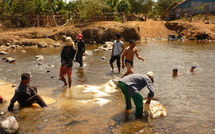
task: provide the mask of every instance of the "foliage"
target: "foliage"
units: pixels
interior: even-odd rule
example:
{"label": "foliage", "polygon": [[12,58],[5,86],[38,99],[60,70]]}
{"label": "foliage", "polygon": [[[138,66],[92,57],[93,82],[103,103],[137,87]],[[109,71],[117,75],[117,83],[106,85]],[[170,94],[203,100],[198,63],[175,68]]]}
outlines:
{"label": "foliage", "polygon": [[[65,15],[71,17],[69,18],[74,18],[79,19],[85,22],[96,21],[100,17],[102,17],[106,12],[115,14],[123,12],[125,14],[133,13],[136,14],[142,14],[153,17],[158,15],[165,16],[167,8],[172,4],[177,1],[182,1],[180,0],[158,0],[158,2],[154,2],[153,0],[74,0],[67,3],[65,0],[0,0],[0,20],[9,20],[13,23],[19,23],[19,25],[26,26],[29,24],[29,16],[44,15]],[[115,20],[119,20],[120,16],[114,16],[119,18]]]}
{"label": "foliage", "polygon": [[167,10],[170,6],[176,2],[182,2],[182,0],[158,0],[157,4],[155,8],[157,13],[161,16],[165,17],[167,14]]}

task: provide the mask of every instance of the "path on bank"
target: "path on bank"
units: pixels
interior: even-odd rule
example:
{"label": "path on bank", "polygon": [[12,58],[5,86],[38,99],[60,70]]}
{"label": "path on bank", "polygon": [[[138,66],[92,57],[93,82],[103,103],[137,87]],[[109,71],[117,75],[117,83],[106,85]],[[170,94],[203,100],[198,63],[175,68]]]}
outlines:
{"label": "path on bank", "polygon": [[133,22],[129,22],[127,23],[132,23],[138,25],[140,29],[140,34],[141,38],[167,38],[168,34],[175,34],[177,33],[173,30],[170,30],[166,28],[165,23],[167,22],[163,21],[145,21],[147,22],[143,21],[135,21]]}

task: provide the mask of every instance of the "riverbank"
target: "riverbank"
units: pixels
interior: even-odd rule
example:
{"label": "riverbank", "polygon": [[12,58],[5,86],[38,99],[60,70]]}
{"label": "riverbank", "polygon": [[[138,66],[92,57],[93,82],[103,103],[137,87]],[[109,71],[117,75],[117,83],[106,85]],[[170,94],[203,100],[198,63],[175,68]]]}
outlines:
{"label": "riverbank", "polygon": [[74,40],[79,33],[83,33],[85,42],[88,44],[94,44],[94,43],[98,44],[103,43],[107,41],[113,41],[115,33],[121,33],[124,41],[128,41],[132,39],[137,40],[143,41],[143,42],[147,41],[160,40],[167,40],[168,34],[173,34],[177,36],[178,34],[182,35],[185,39],[192,40],[215,40],[215,24],[212,22],[204,23],[206,22],[195,21],[191,23],[182,20],[166,22],[164,21],[150,21],[143,22],[145,21],[131,21],[123,23],[115,22],[111,21],[77,24],[61,27],[39,27],[35,28],[13,29],[8,30],[0,33],[0,50],[14,49],[22,46],[29,47],[35,46],[40,48],[53,47],[58,47],[62,45],[64,40],[66,36],[70,36]]}

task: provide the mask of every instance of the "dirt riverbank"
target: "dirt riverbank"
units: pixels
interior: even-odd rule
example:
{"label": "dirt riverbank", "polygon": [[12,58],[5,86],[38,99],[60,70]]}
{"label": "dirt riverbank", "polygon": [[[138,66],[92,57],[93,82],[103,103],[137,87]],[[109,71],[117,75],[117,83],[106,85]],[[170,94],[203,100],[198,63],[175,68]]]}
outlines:
{"label": "dirt riverbank", "polygon": [[202,22],[195,22],[197,21],[191,23],[183,21],[173,21],[169,22],[161,21],[149,21],[145,22],[143,21],[130,21],[125,23],[121,23],[109,21],[105,22],[98,22],[81,24],[77,24],[61,27],[45,27],[17,29],[11,29],[0,33],[0,50],[6,50],[10,48],[16,48],[22,46],[35,46],[43,48],[44,47],[54,46],[58,46],[62,45],[65,36],[71,36],[74,40],[78,34],[83,32],[85,43],[103,43],[107,41],[113,41],[115,33],[121,33],[124,41],[128,41],[132,39],[136,40],[147,41],[153,39],[162,40],[162,39],[166,40],[169,34],[173,34],[177,35],[179,34],[183,35],[186,39],[195,40],[215,40],[215,24],[210,22],[206,24]]}

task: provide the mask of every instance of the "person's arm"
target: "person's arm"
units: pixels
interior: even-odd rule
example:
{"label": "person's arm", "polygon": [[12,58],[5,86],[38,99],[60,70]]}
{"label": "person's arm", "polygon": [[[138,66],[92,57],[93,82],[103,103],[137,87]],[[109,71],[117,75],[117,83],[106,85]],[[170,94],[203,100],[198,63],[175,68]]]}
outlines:
{"label": "person's arm", "polygon": [[122,57],[122,69],[126,68],[125,67],[125,63],[124,59],[126,55],[127,51],[127,49],[123,52]]}
{"label": "person's arm", "polygon": [[146,103],[150,104],[152,96],[153,98],[154,96],[154,94],[155,90],[151,81],[148,80],[146,81],[147,87],[149,90],[148,97],[148,101],[147,99]]}
{"label": "person's arm", "polygon": [[113,53],[115,48],[115,40],[113,43],[112,54],[111,52],[111,57],[113,57]]}
{"label": "person's arm", "polygon": [[37,87],[30,87],[31,94],[32,96],[37,94]]}
{"label": "person's arm", "polygon": [[15,94],[12,99],[11,98],[10,105],[8,107],[8,111],[13,111],[14,104],[18,99],[20,96],[20,94],[16,89]]}
{"label": "person's arm", "polygon": [[122,44],[121,48],[122,46],[122,50],[120,54],[121,55],[124,51],[124,44]]}
{"label": "person's arm", "polygon": [[86,51],[85,45],[84,41],[83,43],[82,41],[83,45],[83,53],[85,56],[85,49]]}
{"label": "person's arm", "polygon": [[65,64],[64,56],[65,48],[66,47],[63,47],[61,54],[61,62],[64,66]]}
{"label": "person's arm", "polygon": [[135,53],[138,59],[142,60],[143,62],[144,60],[144,58],[140,56],[137,50],[136,48]]}
{"label": "person's arm", "polygon": [[69,65],[70,63],[72,66],[76,53],[76,49],[74,47],[71,52],[71,56],[69,61]]}

